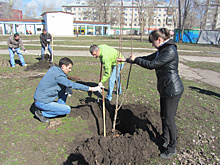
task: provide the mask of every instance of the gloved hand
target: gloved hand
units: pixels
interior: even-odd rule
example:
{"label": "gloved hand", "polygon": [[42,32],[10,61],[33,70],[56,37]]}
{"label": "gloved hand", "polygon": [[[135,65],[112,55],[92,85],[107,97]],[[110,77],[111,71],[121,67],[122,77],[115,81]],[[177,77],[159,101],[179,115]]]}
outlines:
{"label": "gloved hand", "polygon": [[[101,93],[102,92],[102,88],[99,86],[95,86],[97,87],[90,87],[91,91],[94,91],[92,92],[97,91]],[[102,85],[102,87],[103,87],[103,86]]]}
{"label": "gloved hand", "polygon": [[47,48],[49,47],[45,47],[45,50],[49,49]]}
{"label": "gloved hand", "polygon": [[102,82],[99,82],[98,86],[103,86]]}
{"label": "gloved hand", "polygon": [[15,52],[15,49],[13,48],[12,47],[12,51]]}
{"label": "gloved hand", "polygon": [[65,94],[68,94],[69,98],[73,93],[72,89],[68,87],[66,87]]}
{"label": "gloved hand", "polygon": [[25,52],[26,52],[26,49],[22,50]]}

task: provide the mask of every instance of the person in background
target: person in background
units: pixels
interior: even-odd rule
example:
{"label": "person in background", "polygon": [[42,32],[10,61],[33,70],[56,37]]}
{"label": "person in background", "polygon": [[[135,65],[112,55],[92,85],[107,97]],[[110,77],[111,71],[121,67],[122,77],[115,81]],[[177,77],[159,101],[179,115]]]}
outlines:
{"label": "person in background", "polygon": [[46,32],[46,29],[43,29],[41,34],[40,35],[41,50],[41,59],[44,59],[44,52],[45,50],[49,50],[50,54],[50,58],[52,55],[52,50],[50,46],[50,42],[52,41],[52,37],[51,34]]}
{"label": "person in background", "polygon": [[26,64],[24,58],[20,49],[21,46],[21,48],[24,52],[26,51],[24,47],[23,43],[18,33],[15,33],[14,36],[10,36],[8,39],[7,43],[9,47],[9,51],[10,59],[11,67],[15,67],[14,53],[16,52],[19,58],[22,65],[22,66],[26,66]]}
{"label": "person in background", "polygon": [[184,89],[183,84],[178,73],[178,56],[177,47],[173,40],[170,38],[170,34],[169,30],[165,28],[163,28],[154,31],[153,30],[149,36],[149,41],[157,50],[156,52],[148,56],[138,57],[131,55],[130,58],[125,59],[123,58],[119,58],[118,61],[121,62],[125,61],[130,63],[134,63],[138,65],[147,69],[155,69],[156,74],[157,78],[157,88],[160,95],[160,114],[162,122],[162,133],[161,137],[157,138],[152,138],[153,141],[162,145],[166,149],[160,156],[165,159],[169,158],[176,153],[177,135],[177,130],[175,122],[175,117],[179,101],[183,93]]}
{"label": "person in background", "polygon": [[109,86],[108,90],[106,103],[110,104],[110,103],[112,99],[112,95],[114,87],[115,82],[117,77],[118,87],[118,93],[120,96],[122,92],[121,88],[120,79],[120,72],[124,65],[124,63],[123,62],[118,64],[118,75],[116,75],[117,68],[116,66],[117,58],[119,57],[123,57],[121,53],[115,49],[105,44],[103,44],[98,46],[96,45],[92,45],[90,48],[90,52],[94,58],[99,58],[101,63],[103,64],[104,70],[104,74],[101,79],[101,83],[100,81],[99,84],[101,87],[105,81],[109,78]]}
{"label": "person in background", "polygon": [[[58,115],[64,115],[69,114],[71,110],[70,106],[66,105],[67,96],[68,94],[72,94],[72,90],[69,88],[71,88],[84,91],[101,91],[102,86],[92,87],[91,87],[77,83],[67,79],[67,75],[71,70],[73,63],[69,58],[65,57],[59,60],[59,67],[55,66],[49,69],[42,79],[37,87],[34,96],[34,98],[35,106],[39,109],[35,111],[35,115],[39,118],[40,121],[44,123],[49,122],[48,118],[60,116]],[[58,98],[56,102],[55,99]]]}

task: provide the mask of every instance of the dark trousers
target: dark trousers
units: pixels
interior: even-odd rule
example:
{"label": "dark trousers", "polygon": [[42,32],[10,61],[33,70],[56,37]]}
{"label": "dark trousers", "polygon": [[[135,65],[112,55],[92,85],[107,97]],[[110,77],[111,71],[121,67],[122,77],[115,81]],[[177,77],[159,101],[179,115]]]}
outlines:
{"label": "dark trousers", "polygon": [[165,97],[161,96],[160,99],[160,106],[161,110],[160,112],[162,123],[162,129],[163,133],[162,134],[162,138],[166,141],[164,142],[168,142],[168,151],[171,152],[175,152],[176,145],[177,141],[177,130],[175,122],[175,117],[179,101],[181,97],[181,95],[176,95],[178,96],[170,97]]}

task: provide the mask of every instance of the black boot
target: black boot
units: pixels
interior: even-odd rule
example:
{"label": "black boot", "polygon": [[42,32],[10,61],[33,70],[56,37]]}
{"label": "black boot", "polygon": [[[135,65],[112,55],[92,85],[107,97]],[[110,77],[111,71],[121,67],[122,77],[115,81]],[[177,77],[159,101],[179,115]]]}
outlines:
{"label": "black boot", "polygon": [[40,110],[36,110],[35,112],[35,116],[37,116],[39,120],[43,123],[46,123],[50,121],[49,119],[45,118],[42,114]]}

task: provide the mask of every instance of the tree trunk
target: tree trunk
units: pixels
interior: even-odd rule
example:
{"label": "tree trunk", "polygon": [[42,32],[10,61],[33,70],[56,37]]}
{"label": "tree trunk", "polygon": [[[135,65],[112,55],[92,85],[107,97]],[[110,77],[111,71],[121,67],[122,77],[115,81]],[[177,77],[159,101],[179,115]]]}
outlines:
{"label": "tree trunk", "polygon": [[182,39],[180,34],[181,32],[181,1],[179,0],[178,1],[179,15],[179,41],[177,42],[182,42]]}

